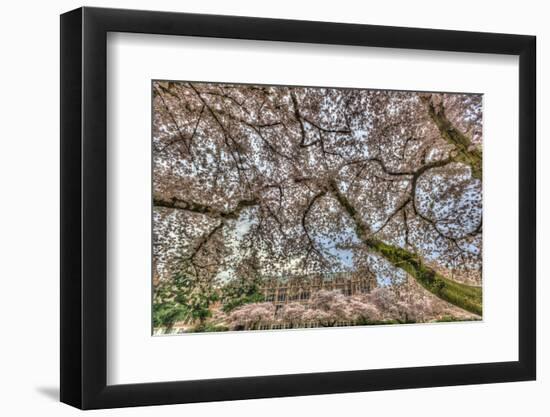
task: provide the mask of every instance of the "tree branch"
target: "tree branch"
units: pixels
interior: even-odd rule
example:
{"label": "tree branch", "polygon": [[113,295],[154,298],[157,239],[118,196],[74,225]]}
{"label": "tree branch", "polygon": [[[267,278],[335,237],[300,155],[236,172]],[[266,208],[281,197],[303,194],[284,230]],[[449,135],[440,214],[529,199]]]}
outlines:
{"label": "tree branch", "polygon": [[445,113],[443,104],[436,105],[432,95],[424,95],[420,97],[427,107],[429,116],[437,127],[443,139],[454,146],[458,154],[454,157],[455,161],[469,165],[472,171],[472,177],[482,180],[482,153],[480,149],[472,145],[471,140],[456,128],[448,118]]}

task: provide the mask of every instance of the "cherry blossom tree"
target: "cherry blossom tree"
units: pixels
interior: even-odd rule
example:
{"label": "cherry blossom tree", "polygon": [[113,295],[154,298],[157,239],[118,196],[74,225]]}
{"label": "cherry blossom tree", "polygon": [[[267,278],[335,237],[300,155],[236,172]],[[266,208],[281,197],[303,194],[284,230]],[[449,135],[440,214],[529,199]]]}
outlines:
{"label": "cherry blossom tree", "polygon": [[[293,302],[286,304],[278,313],[273,303],[266,302],[246,304],[234,310],[226,316],[217,318],[219,322],[228,323],[233,330],[243,329],[250,330],[259,329],[261,325],[269,328],[275,325],[283,324],[288,328],[297,328],[313,326],[318,327],[332,327],[339,323],[352,324],[418,323],[442,320],[458,316],[452,305],[435,297],[419,288],[399,292],[387,287],[382,287],[374,290],[369,294],[358,295],[347,297],[337,290],[330,291],[322,290],[317,292],[305,303]],[[473,315],[465,313],[457,318],[463,319],[472,319]]]}
{"label": "cherry blossom tree", "polygon": [[268,324],[272,324],[275,320],[275,306],[270,303],[249,303],[233,311],[228,317],[228,321],[232,329],[236,330],[243,329],[253,329],[258,328],[259,325],[263,323]]}
{"label": "cherry blossom tree", "polygon": [[[193,278],[193,284],[206,291],[234,278],[240,264],[255,256],[250,266],[260,275],[275,272],[282,274],[290,271],[323,273],[352,269],[385,269],[384,279],[391,285],[409,275],[434,296],[481,316],[482,174],[481,95],[425,93],[350,89],[153,81],[153,249],[155,270],[163,281],[183,272]],[[325,294],[314,298],[319,307],[307,311],[307,315],[322,314]],[[259,315],[257,304],[245,306],[250,314]],[[464,275],[470,277],[468,283],[459,281]],[[338,315],[338,306],[329,310]],[[373,310],[364,317],[376,316]],[[418,319],[422,314],[409,312]]]}
{"label": "cherry blossom tree", "polygon": [[360,297],[353,297],[349,300],[348,315],[348,320],[352,322],[367,323],[383,321],[383,316],[379,310],[368,298],[359,296]]}
{"label": "cherry blossom tree", "polygon": [[284,306],[282,310],[281,319],[286,323],[293,327],[303,322],[304,322],[304,316],[306,312],[306,308],[303,304],[297,303],[289,303]]}

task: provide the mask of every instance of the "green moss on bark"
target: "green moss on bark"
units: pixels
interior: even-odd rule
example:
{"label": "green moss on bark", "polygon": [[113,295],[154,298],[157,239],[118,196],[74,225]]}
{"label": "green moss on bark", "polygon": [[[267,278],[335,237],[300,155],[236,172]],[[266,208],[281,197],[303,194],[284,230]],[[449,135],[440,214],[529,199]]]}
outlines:
{"label": "green moss on bark", "polygon": [[443,276],[428,266],[424,264],[418,256],[402,248],[390,245],[378,240],[373,239],[369,239],[365,242],[370,248],[382,256],[393,265],[405,271],[415,278],[424,288],[438,297],[474,314],[482,315],[482,291],[481,287],[464,284],[451,280]]}
{"label": "green moss on bark", "polygon": [[454,161],[463,163],[471,167],[473,177],[482,180],[482,153],[480,149],[472,145],[470,139],[456,128],[447,117],[443,109],[438,109],[426,99],[428,104],[428,111],[430,117],[437,127],[443,139],[449,143],[455,146],[456,152],[456,156],[453,157]]}

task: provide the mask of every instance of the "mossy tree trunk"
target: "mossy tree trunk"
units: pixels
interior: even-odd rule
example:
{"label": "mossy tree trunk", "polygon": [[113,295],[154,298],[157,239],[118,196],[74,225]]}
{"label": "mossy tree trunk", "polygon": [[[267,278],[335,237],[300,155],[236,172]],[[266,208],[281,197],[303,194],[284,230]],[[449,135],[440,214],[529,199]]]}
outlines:
{"label": "mossy tree trunk", "polygon": [[381,256],[394,266],[406,272],[414,278],[427,290],[438,297],[456,306],[475,314],[482,315],[482,292],[481,287],[462,284],[443,276],[427,265],[423,263],[422,259],[416,254],[403,248],[385,243],[370,236],[369,230],[350,201],[339,189],[335,181],[331,181],[329,188],[331,192],[354,222],[357,236],[371,251]]}
{"label": "mossy tree trunk", "polygon": [[460,283],[445,277],[438,273],[432,268],[424,264],[419,256],[400,247],[389,245],[379,240],[371,239],[367,239],[365,242],[370,249],[383,257],[396,267],[402,269],[412,276],[427,290],[438,297],[474,314],[482,315],[482,294],[481,287],[468,285]]}
{"label": "mossy tree trunk", "polygon": [[463,163],[471,167],[473,177],[480,180],[482,179],[482,154],[481,149],[471,143],[470,139],[452,124],[448,118],[442,105],[436,105],[430,97],[426,96],[422,98],[427,107],[429,116],[437,127],[442,138],[449,143],[455,146],[456,154],[453,158],[454,161]]}

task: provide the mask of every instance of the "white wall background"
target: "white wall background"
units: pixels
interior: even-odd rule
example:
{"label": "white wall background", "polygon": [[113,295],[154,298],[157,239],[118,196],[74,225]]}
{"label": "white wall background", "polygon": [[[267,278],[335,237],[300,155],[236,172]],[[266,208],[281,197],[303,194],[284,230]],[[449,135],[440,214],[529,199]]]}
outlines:
{"label": "white wall background", "polygon": [[[37,414],[63,416],[76,415],[78,411],[58,402],[59,272],[59,14],[82,5],[78,1],[61,0],[53,4],[36,1],[3,3],[0,25],[1,34],[0,97],[1,143],[0,148],[0,276],[3,282],[0,305],[2,340],[0,344],[0,414],[10,416]],[[248,0],[204,0],[193,2],[159,0],[88,1],[86,5],[206,13],[227,14],[467,30],[533,34],[538,36],[538,194],[538,257],[542,260],[550,248],[550,219],[540,214],[550,210],[550,193],[544,183],[550,179],[550,166],[541,164],[550,154],[550,146],[541,139],[550,132],[543,120],[550,98],[550,86],[541,75],[548,71],[550,31],[544,2],[534,0],[487,2],[465,0],[444,4],[440,1],[389,1],[383,2],[282,0],[267,2]],[[538,350],[538,378],[536,382],[290,398],[98,411],[94,415],[161,416],[183,415],[268,416],[311,414],[331,416],[337,414],[433,416],[516,415],[543,416],[550,412],[547,396],[550,389],[550,363],[548,356],[550,341],[550,303],[543,302],[550,289],[547,279],[550,267],[540,262],[538,270]]]}

